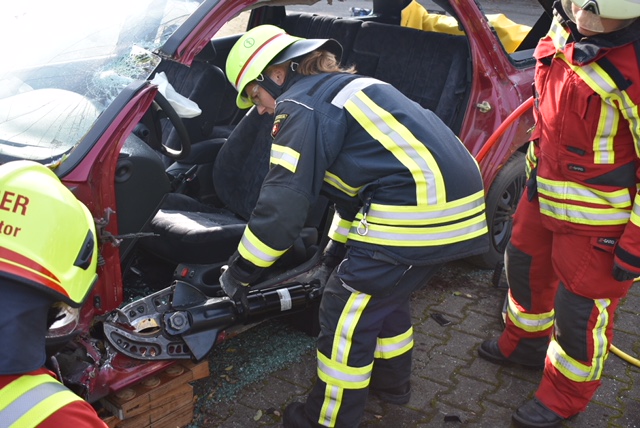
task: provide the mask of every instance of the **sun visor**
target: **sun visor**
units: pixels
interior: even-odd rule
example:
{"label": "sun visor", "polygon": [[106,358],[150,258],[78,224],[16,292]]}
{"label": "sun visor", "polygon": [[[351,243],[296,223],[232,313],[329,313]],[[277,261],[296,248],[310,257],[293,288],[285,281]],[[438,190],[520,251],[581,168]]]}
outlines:
{"label": "sun visor", "polygon": [[293,43],[274,58],[270,65],[280,64],[311,52],[317,49],[322,48],[334,54],[339,62],[340,62],[342,54],[342,47],[339,42],[333,39],[304,39]]}

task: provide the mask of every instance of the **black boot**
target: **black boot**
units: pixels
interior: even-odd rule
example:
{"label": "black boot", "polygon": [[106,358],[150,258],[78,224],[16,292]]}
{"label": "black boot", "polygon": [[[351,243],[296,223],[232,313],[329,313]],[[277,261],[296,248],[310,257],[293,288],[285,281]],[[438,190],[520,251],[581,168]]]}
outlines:
{"label": "black boot", "polygon": [[377,396],[380,400],[390,404],[398,405],[402,405],[406,404],[410,401],[411,393],[410,383],[408,382],[398,387],[392,388],[378,388],[370,387],[370,391],[373,395]]}
{"label": "black boot", "polygon": [[286,408],[284,412],[283,419],[283,428],[315,428],[322,426],[313,422],[307,415],[305,411],[305,404],[300,402],[294,402],[289,404]]}
{"label": "black boot", "polygon": [[498,339],[492,339],[483,341],[478,350],[478,355],[484,359],[492,363],[501,365],[518,364],[526,368],[534,370],[540,370],[544,368],[544,362],[540,364],[527,364],[515,363],[513,362],[503,355],[499,348],[498,343]]}
{"label": "black boot", "polygon": [[518,426],[528,428],[551,428],[559,426],[561,422],[566,419],[549,409],[536,398],[534,398],[520,407],[513,413],[512,418]]}

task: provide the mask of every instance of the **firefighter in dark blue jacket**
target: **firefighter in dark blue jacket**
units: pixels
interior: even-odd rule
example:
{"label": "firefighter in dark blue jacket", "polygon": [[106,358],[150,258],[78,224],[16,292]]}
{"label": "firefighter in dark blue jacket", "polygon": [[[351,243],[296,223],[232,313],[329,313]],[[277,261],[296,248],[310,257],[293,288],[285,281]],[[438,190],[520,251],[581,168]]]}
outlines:
{"label": "firefighter in dark blue jacket", "polygon": [[318,380],[306,403],[290,403],[284,414],[284,427],[355,427],[359,423],[370,391],[389,403],[403,404],[409,401],[413,339],[409,305],[410,293],[425,284],[441,263],[485,252],[488,244],[483,184],[477,163],[457,137],[436,116],[382,81],[357,75],[339,65],[341,46],[334,40],[296,38],[273,26],[265,25],[254,28],[241,37],[230,52],[226,66],[227,76],[238,92],[237,103],[242,109],[255,105],[259,112],[273,114],[271,167],[236,254],[219,280],[224,291],[237,302],[245,299],[250,284],[258,279],[263,269],[272,265],[293,243],[303,227],[309,208],[321,192],[335,204],[336,214],[323,260],[328,266],[337,266],[326,283],[320,308],[321,331],[317,343]]}

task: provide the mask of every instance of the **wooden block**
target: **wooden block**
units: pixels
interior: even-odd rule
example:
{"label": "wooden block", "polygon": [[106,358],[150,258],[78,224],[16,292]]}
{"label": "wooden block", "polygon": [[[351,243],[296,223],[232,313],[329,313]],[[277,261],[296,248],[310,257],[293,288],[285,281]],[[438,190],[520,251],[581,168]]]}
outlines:
{"label": "wooden block", "polygon": [[192,398],[193,396],[193,387],[188,383],[180,385],[170,391],[166,394],[151,401],[142,403],[136,407],[132,407],[122,412],[124,417],[120,419],[126,419],[161,408],[166,405],[170,405],[174,400],[185,399],[185,397]]}
{"label": "wooden block", "polygon": [[190,402],[190,404],[176,410],[171,414],[163,418],[142,428],[181,428],[186,426],[192,422],[193,418],[194,408],[194,404]]}
{"label": "wooden block", "polygon": [[193,381],[209,376],[208,360],[197,364],[190,362],[181,362],[173,365],[166,370],[139,383],[116,393],[110,395],[101,400],[101,404],[110,411],[117,417],[122,420],[140,413],[140,409],[148,409],[154,401],[160,398],[181,386]]}
{"label": "wooden block", "polygon": [[116,428],[117,425],[121,420],[115,416],[111,415],[106,417],[102,416],[101,417],[102,421],[106,424],[108,428]]}
{"label": "wooden block", "polygon": [[[185,384],[186,392],[183,391],[181,394],[169,394],[170,400],[159,400],[152,402],[153,406],[148,408],[143,412],[131,417],[126,418],[117,424],[117,428],[137,428],[151,426],[169,421],[170,420],[174,422],[174,427],[179,426],[174,420],[178,414],[183,414],[181,413],[187,406],[193,411],[193,388],[190,384]],[[161,405],[155,406],[160,401],[164,401]]]}

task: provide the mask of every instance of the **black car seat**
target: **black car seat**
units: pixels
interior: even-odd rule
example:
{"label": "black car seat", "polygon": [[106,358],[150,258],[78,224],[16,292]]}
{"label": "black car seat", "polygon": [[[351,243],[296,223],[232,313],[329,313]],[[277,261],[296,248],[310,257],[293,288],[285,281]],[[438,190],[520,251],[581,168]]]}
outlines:
{"label": "black car seat", "polygon": [[[191,144],[197,144],[217,136],[214,127],[216,120],[220,118],[223,102],[225,87],[230,85],[221,69],[213,64],[216,54],[213,44],[209,43],[205,49],[196,57],[190,67],[170,60],[163,60],[154,71],[157,73],[164,72],[169,82],[177,92],[195,102],[203,112],[195,117],[182,119],[190,139]],[[175,149],[180,149],[180,140],[178,134],[169,121],[165,119],[161,126],[162,142],[168,147]],[[230,131],[226,131],[219,135],[227,137]],[[165,167],[172,161],[165,158]]]}
{"label": "black car seat", "polygon": [[[270,115],[260,115],[253,108],[240,122],[226,141],[217,155],[213,170],[213,182],[219,200],[223,203],[222,208],[204,204],[187,195],[176,193],[169,193],[163,202],[160,209],[150,223],[151,231],[159,235],[141,240],[145,248],[157,256],[174,263],[212,264],[227,261],[236,249],[258,198],[261,185],[268,171],[271,145],[270,131],[274,117]],[[313,250],[318,239],[316,227],[305,228],[298,240],[283,258],[282,263],[302,263]],[[311,217],[315,223],[321,223],[315,217]]]}

